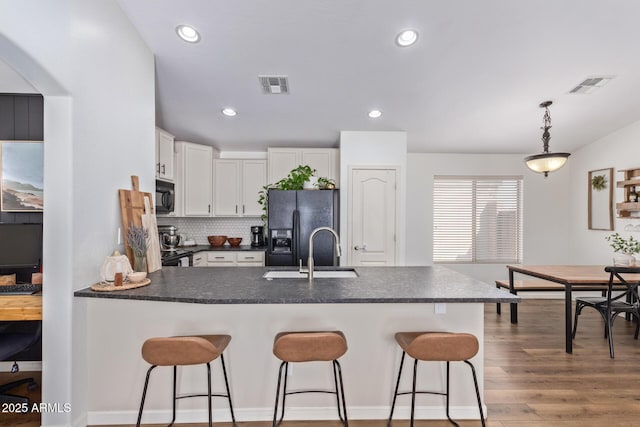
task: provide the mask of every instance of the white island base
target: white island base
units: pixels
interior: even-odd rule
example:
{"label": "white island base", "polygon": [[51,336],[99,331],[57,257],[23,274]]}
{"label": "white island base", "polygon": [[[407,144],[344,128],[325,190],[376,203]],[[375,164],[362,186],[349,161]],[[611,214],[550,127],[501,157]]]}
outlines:
{"label": "white island base", "polygon": [[[99,298],[81,298],[75,306],[86,314],[86,346],[88,366],[87,424],[94,425],[135,424],[146,371],[150,367],[140,356],[141,345],[148,337],[161,336],[225,333],[233,336],[225,355],[236,421],[263,421],[272,420],[279,361],[272,353],[273,337],[283,331],[342,330],[347,338],[349,350],[341,359],[349,419],[388,419],[401,353],[393,334],[399,331],[435,331],[466,332],[476,335],[480,343],[479,353],[471,360],[476,367],[480,389],[483,396],[484,303],[264,304],[199,304]],[[454,419],[480,419],[470,369],[464,363],[451,363],[451,414]],[[142,423],[168,423],[171,418],[171,368],[159,367],[152,372]],[[335,396],[320,394],[288,396],[285,420],[338,420]],[[330,362],[291,364],[288,390],[315,388],[333,389],[333,379]],[[206,366],[178,368],[179,393],[206,393]],[[445,363],[420,362],[418,366],[418,389],[444,390]],[[207,422],[207,406],[205,397],[179,401],[176,423]],[[444,396],[418,395],[416,399],[416,419],[445,419]],[[226,399],[213,398],[214,421],[231,421]],[[394,419],[409,419],[410,395],[398,397]],[[222,392],[224,388],[219,359],[212,363],[214,391]],[[400,390],[410,390],[413,362],[407,358]]]}

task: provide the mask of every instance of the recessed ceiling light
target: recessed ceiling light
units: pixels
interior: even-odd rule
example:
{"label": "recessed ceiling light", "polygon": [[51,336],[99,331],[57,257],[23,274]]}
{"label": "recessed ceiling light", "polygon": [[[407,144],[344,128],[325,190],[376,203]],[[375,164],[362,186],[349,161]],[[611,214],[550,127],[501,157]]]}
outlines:
{"label": "recessed ceiling light", "polygon": [[369,117],[375,119],[381,117],[382,113],[380,110],[371,110],[368,114]]}
{"label": "recessed ceiling light", "polygon": [[226,116],[231,117],[236,116],[237,112],[232,108],[224,108],[222,111],[222,113]]}
{"label": "recessed ceiling light", "polygon": [[418,31],[411,29],[407,29],[399,33],[396,37],[396,43],[402,47],[406,47],[410,46],[416,42],[418,38]]}
{"label": "recessed ceiling light", "polygon": [[183,40],[190,43],[196,43],[200,41],[200,36],[196,29],[188,25],[180,25],[176,27],[176,31],[179,37]]}

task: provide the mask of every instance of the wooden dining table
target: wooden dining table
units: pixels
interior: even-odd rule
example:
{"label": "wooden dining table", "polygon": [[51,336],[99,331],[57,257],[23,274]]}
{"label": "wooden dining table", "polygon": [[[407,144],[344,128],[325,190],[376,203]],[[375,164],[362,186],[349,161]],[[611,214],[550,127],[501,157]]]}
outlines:
{"label": "wooden dining table", "polygon": [[[515,273],[546,280],[563,285],[565,289],[565,349],[567,353],[572,353],[572,330],[573,326],[572,299],[572,288],[587,285],[608,285],[610,273],[605,272],[605,265],[507,265],[509,275],[510,293],[516,293],[514,289],[514,277]],[[510,304],[511,319],[511,323],[517,323],[517,304]],[[626,275],[624,278],[630,282],[640,282],[640,274],[635,274],[631,275]]]}

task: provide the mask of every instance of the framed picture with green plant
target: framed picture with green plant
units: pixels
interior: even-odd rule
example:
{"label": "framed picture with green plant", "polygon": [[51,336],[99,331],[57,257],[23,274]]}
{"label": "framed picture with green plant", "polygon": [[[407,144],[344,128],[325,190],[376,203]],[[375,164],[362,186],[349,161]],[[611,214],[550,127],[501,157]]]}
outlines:
{"label": "framed picture with green plant", "polygon": [[613,168],[606,168],[608,169],[593,170],[588,173],[588,228],[594,230],[613,230],[613,206],[612,202],[613,196],[613,188],[612,184],[613,174]]}

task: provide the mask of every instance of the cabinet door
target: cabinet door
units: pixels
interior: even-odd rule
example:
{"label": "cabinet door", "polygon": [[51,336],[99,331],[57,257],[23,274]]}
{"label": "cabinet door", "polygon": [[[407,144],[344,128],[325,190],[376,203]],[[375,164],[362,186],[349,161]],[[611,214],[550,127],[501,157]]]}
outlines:
{"label": "cabinet door", "polygon": [[172,181],[174,180],[174,136],[160,129],[156,129],[156,177],[163,180]]}
{"label": "cabinet door", "polygon": [[0,140],[14,140],[14,96],[10,95],[0,95]]}
{"label": "cabinet door", "polygon": [[337,157],[337,149],[301,149],[301,163],[304,165],[308,165],[317,171],[316,174],[319,177],[324,177],[335,180],[338,184],[338,179],[339,167]]}
{"label": "cabinet door", "polygon": [[261,216],[263,212],[262,207],[258,202],[258,193],[266,184],[266,172],[267,166],[265,160],[244,160],[242,163],[242,211],[243,216]]}
{"label": "cabinet door", "polygon": [[43,141],[43,99],[42,95],[27,94],[23,95],[0,95],[0,140]]}
{"label": "cabinet door", "polygon": [[287,176],[291,170],[295,168],[301,164],[300,150],[296,149],[270,148],[268,151],[268,183],[273,184]]}
{"label": "cabinet door", "polygon": [[207,266],[207,252],[198,252],[193,255],[193,266],[196,267],[203,267]]}
{"label": "cabinet door", "polygon": [[217,216],[237,216],[241,215],[240,197],[240,178],[241,160],[214,159],[214,214]]}
{"label": "cabinet door", "polygon": [[211,216],[212,212],[211,208],[212,190],[212,157],[213,151],[212,147],[188,143],[183,146],[184,153],[184,216]]}

